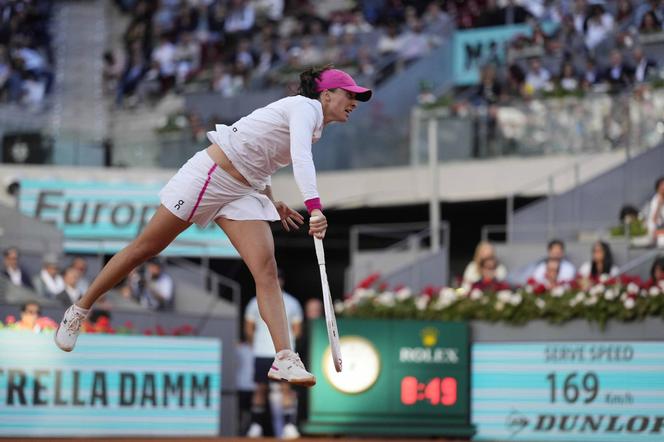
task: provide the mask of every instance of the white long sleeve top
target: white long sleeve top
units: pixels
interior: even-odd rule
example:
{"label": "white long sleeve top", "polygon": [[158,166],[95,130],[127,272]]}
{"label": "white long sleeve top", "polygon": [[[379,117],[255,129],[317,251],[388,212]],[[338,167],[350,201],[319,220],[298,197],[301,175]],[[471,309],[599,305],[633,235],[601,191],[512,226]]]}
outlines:
{"label": "white long sleeve top", "polygon": [[216,125],[216,130],[207,133],[208,139],[219,146],[236,168],[255,189],[264,190],[266,186],[271,184],[271,176],[279,169],[292,164],[295,179],[304,201],[319,197],[317,189],[315,170],[312,153],[312,144],[321,139],[323,127],[323,113],[320,101],[297,95],[278,100],[262,108],[257,109],[230,126],[224,125]]}

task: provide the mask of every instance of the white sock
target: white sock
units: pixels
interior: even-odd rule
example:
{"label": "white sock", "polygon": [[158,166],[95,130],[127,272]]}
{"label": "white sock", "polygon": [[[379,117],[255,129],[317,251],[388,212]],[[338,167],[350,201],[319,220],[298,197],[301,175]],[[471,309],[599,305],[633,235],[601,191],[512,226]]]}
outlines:
{"label": "white sock", "polygon": [[90,309],[85,309],[77,305],[78,304],[73,304],[74,309],[76,312],[87,316],[87,315],[90,311]]}
{"label": "white sock", "polygon": [[282,359],[290,352],[292,352],[292,350],[288,349],[284,349],[277,353],[276,356],[278,359]]}

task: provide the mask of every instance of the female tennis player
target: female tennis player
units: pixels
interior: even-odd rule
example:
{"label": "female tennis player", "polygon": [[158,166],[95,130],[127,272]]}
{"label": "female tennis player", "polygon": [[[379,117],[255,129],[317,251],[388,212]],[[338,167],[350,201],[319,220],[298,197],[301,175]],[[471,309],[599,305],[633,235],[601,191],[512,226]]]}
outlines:
{"label": "female tennis player", "polygon": [[372,90],[357,85],[349,74],[327,66],[321,69],[309,69],[301,74],[298,95],[281,99],[255,111],[230,126],[219,125],[207,135],[211,145],[188,160],[159,193],[161,205],[139,236],[109,261],[92,283],[82,298],[66,311],[55,335],[56,346],[67,352],[74,348],[82,322],[97,299],[120,282],[133,269],[160,252],[193,223],[204,227],[212,220],[225,232],[250,270],[255,281],[260,314],[268,326],[277,355],[268,373],[269,378],[307,386],[315,385],[315,377],[306,370],[299,357],[290,347],[289,334],[282,295],[278,280],[273,238],[268,222],[280,220],[285,230],[296,229],[304,223],[304,217],[282,202],[273,200],[270,177],[279,169],[292,163],[295,180],[301,192],[309,215],[309,234],[323,239],[328,226],[317,189],[316,176],[312,155],[312,143],[321,138],[323,127],[332,122],[346,122],[359,101],[369,101]]}

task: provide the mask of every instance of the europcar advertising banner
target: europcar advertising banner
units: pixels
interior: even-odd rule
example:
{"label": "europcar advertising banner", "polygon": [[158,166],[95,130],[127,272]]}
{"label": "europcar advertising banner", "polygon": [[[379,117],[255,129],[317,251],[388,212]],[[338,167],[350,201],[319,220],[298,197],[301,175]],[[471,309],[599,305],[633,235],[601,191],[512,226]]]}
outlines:
{"label": "europcar advertising banner", "polygon": [[105,435],[109,436],[132,435],[168,436],[189,435],[214,436],[219,434],[220,417],[221,343],[218,339],[204,338],[126,336],[116,335],[82,335],[74,351],[70,353],[63,352],[54,346],[52,333],[38,334],[22,331],[0,330],[0,437],[15,436],[39,436],[44,437]]}
{"label": "europcar advertising banner", "polygon": [[476,440],[522,441],[533,441],[660,442],[664,440],[664,343],[642,342],[556,342],[550,343],[482,343],[472,345],[472,420],[477,428]]}
{"label": "europcar advertising banner", "polygon": [[453,62],[455,85],[467,85],[479,83],[479,73],[482,66],[490,62],[495,63],[504,63],[506,56],[505,45],[517,34],[529,35],[533,32],[528,24],[515,25],[481,28],[454,32],[453,49]]}
{"label": "europcar advertising banner", "polygon": [[[53,224],[63,230],[65,239],[65,252],[70,253],[116,253],[136,237],[148,222],[160,203],[158,193],[165,183],[161,182],[149,183],[102,181],[30,180],[22,180],[19,201],[20,211],[24,214]],[[239,256],[222,230],[215,223],[211,223],[204,230],[194,224],[179,236],[177,240],[161,254],[165,255],[199,255],[230,257]]]}

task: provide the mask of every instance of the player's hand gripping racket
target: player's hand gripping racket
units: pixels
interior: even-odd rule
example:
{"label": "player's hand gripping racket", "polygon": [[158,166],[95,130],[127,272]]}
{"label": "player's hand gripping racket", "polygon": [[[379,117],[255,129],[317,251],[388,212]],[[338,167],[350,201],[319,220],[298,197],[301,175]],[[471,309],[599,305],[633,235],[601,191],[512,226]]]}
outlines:
{"label": "player's hand gripping racket", "polygon": [[342,369],[342,361],[340,349],[338,329],[337,330],[336,318],[329,288],[326,271],[325,258],[323,244],[322,240],[314,236],[314,240],[317,258],[319,266],[323,296],[323,302],[328,336],[332,357],[336,371],[341,373]]}

